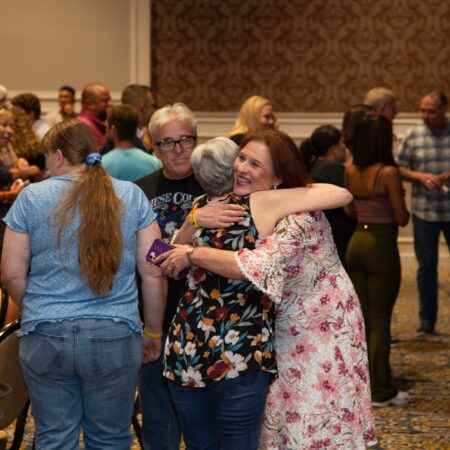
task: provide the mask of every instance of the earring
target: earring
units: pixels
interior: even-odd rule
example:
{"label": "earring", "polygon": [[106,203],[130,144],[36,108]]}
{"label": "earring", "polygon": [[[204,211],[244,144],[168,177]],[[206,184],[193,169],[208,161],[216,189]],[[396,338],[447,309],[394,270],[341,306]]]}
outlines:
{"label": "earring", "polygon": [[281,183],[279,182],[277,182],[273,184],[272,187],[273,189],[277,189],[278,187]]}

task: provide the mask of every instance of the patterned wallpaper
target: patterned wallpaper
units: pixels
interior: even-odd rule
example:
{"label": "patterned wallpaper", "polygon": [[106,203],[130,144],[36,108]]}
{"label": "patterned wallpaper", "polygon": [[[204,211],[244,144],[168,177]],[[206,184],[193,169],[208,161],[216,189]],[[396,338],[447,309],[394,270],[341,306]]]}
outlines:
{"label": "patterned wallpaper", "polygon": [[159,105],[181,100],[197,111],[237,111],[245,97],[258,93],[272,99],[276,110],[288,112],[337,112],[345,110],[350,104],[360,102],[368,88],[381,85],[390,88],[397,93],[399,112],[417,112],[420,97],[436,86],[450,95],[450,2],[440,0],[152,0],[152,85],[156,92]]}

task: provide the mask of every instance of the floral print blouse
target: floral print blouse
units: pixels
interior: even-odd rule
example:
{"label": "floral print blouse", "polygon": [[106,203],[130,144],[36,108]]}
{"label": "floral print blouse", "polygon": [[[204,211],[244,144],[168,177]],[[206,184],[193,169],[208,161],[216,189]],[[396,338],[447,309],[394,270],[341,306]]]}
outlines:
{"label": "floral print blouse", "polygon": [[276,316],[276,346],[279,378],[272,384],[266,404],[260,448],[266,450],[332,449],[361,450],[376,443],[374,420],[371,407],[370,386],[363,316],[355,290],[339,259],[329,225],[322,212],[294,214],[278,222],[275,232],[265,238],[253,251],[242,249],[235,256],[240,269],[255,286],[265,292],[278,306]]}
{"label": "floral print blouse", "polygon": [[[246,280],[231,280],[194,266],[188,275],[187,288],[180,302],[169,331],[165,347],[165,365],[164,374],[168,379],[190,387],[204,387],[206,382],[233,379],[242,374],[260,369],[276,375],[276,365],[273,336],[274,309],[271,300]],[[249,197],[230,196],[230,203],[241,205],[246,214],[241,221],[225,229],[199,229],[194,244],[227,250],[237,250],[243,248],[253,249],[258,238],[258,233],[250,213]],[[207,201],[205,196],[199,200],[198,206],[203,206]]]}

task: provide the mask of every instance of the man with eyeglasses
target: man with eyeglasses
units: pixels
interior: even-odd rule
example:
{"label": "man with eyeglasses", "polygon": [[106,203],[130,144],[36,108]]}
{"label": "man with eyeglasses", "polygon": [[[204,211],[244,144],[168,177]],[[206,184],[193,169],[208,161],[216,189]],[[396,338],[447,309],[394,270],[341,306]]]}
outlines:
{"label": "man with eyeglasses", "polygon": [[[197,120],[190,109],[180,102],[160,108],[150,118],[149,128],[153,144],[154,153],[161,161],[163,168],[135,182],[148,197],[152,209],[156,212],[163,239],[168,243],[176,230],[180,228],[192,207],[193,200],[204,192],[194,176],[190,158],[197,141]],[[145,450],[179,450],[181,433],[175,409],[169,391],[167,381],[163,376],[163,353],[158,361],[146,364],[142,367],[139,379],[139,393],[143,420],[142,429]],[[237,220],[236,210],[216,202],[198,210],[195,221],[202,226],[224,226]],[[164,349],[165,338],[183,291],[184,281],[170,278],[168,282],[167,303],[163,327],[164,334],[162,340]]]}

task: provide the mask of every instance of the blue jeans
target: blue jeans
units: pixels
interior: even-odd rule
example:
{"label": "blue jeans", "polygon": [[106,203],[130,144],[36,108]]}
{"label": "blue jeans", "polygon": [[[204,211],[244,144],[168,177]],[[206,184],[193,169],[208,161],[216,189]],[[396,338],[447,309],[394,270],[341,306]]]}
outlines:
{"label": "blue jeans", "polygon": [[419,315],[422,324],[435,325],[437,319],[438,303],[438,281],[437,270],[438,258],[439,238],[441,231],[443,232],[450,251],[450,222],[432,222],[423,220],[413,215],[414,235],[414,244],[416,256],[419,266],[417,274],[417,281],[419,293],[420,305]]}
{"label": "blue jeans", "polygon": [[85,449],[129,449],[131,444],[131,434],[129,430],[133,411],[133,406],[138,373],[141,362],[141,338],[124,323],[115,323],[111,320],[78,319],[71,321],[64,321],[56,323],[42,323],[37,326],[36,330],[20,339],[20,359],[26,383],[29,391],[36,429],[36,449],[41,450],[70,450],[78,448],[80,428],[83,428]]}
{"label": "blue jeans", "polygon": [[[181,431],[178,418],[169,389],[167,379],[162,375],[163,371],[163,351],[158,360],[142,366],[140,371],[138,384],[139,390],[139,396],[142,414],[142,431],[144,446],[144,450],[178,450],[180,446],[181,436]],[[164,348],[165,336],[163,336],[162,340]]]}
{"label": "blue jeans", "polygon": [[257,450],[259,445],[264,409],[269,387],[269,374],[260,370],[242,375],[233,380],[208,382],[206,387],[202,388],[185,387],[170,381],[169,385],[181,423],[184,438],[187,450]]}

